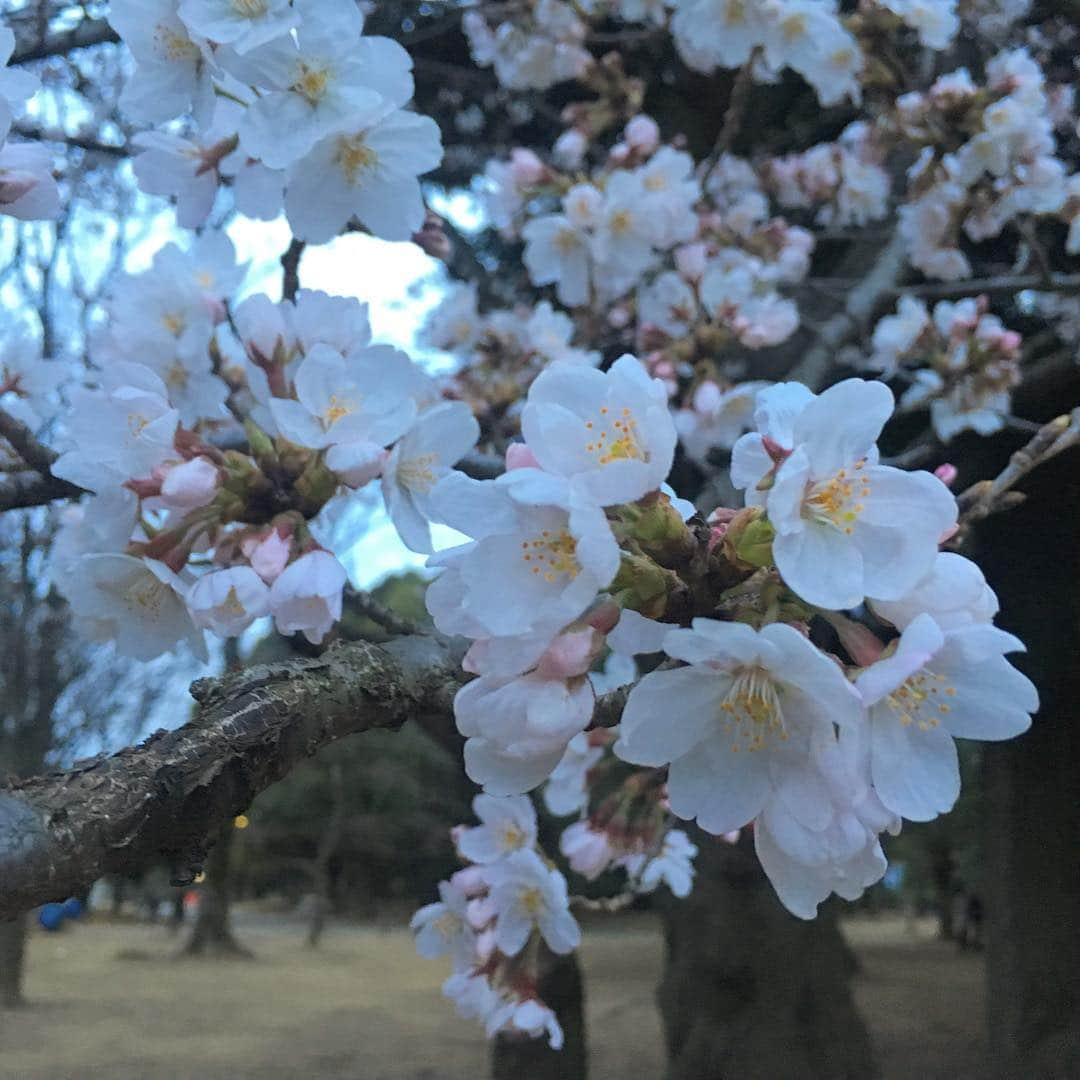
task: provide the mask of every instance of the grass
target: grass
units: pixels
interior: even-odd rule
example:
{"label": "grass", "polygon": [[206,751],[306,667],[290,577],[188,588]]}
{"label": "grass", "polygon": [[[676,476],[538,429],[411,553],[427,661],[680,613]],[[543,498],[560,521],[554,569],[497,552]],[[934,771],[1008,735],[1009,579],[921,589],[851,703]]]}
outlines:
{"label": "grass", "polygon": [[[255,961],[168,961],[173,944],[159,928],[83,923],[56,937],[36,933],[31,940],[27,984],[30,1008],[0,1015],[0,1077],[22,1080],[76,1080],[80,1078],[198,1080],[357,1077],[367,1080],[478,1080],[486,1075],[486,1044],[474,1025],[459,1021],[439,992],[444,965],[418,959],[404,930],[369,927],[333,928],[315,954],[302,946],[302,927],[283,920],[244,916],[237,933],[256,953]],[[905,930],[897,919],[854,923],[849,932],[863,965],[856,993],[874,1034],[885,1080],[971,1080],[982,1075],[982,961]],[[658,928],[646,919],[589,930],[584,948],[593,1080],[662,1077],[662,1036],[652,997],[663,957]]]}

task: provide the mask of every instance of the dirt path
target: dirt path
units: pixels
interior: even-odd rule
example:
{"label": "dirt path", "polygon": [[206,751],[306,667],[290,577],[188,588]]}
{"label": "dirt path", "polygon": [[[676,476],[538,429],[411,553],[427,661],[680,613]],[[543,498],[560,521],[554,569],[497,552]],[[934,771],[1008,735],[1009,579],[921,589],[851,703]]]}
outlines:
{"label": "dirt path", "polygon": [[[21,1080],[225,1080],[350,1077],[359,1080],[478,1080],[485,1075],[485,1043],[473,1025],[459,1022],[439,994],[443,966],[418,959],[404,931],[366,928],[332,931],[318,955],[302,948],[302,929],[282,921],[244,920],[243,935],[258,957],[254,962],[166,962],[169,943],[161,929],[81,925],[60,936],[35,935],[31,943],[28,992],[34,1006],[16,1014],[0,1014],[0,1077]],[[980,959],[958,954],[923,936],[912,937],[897,923],[854,924],[850,932],[863,966],[858,989],[860,1005],[872,1023],[885,1080],[975,1080],[982,1060],[982,999]],[[645,922],[587,933],[584,951],[594,1080],[661,1077],[663,1041],[652,997],[663,950],[657,929]],[[117,959],[121,951],[143,959]]]}

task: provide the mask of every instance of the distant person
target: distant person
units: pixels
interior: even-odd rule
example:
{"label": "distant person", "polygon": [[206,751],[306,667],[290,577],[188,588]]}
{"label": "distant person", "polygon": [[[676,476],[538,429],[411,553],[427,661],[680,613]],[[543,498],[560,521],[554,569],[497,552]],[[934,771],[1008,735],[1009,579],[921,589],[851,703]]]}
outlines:
{"label": "distant person", "polygon": [[965,907],[962,934],[960,941],[961,948],[971,948],[980,951],[983,947],[983,930],[984,912],[981,898],[973,892],[968,895]]}

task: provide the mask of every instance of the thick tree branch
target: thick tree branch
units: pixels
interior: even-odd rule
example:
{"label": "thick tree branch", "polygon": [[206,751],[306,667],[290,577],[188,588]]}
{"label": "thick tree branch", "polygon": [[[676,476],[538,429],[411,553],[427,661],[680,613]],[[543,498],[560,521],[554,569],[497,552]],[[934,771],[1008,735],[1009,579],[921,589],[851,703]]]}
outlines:
{"label": "thick tree branch", "polygon": [[800,381],[816,391],[834,362],[837,350],[867,325],[880,301],[894,290],[905,266],[906,250],[904,241],[897,230],[883,248],[867,274],[849,293],[844,308],[829,318],[818,330],[816,343],[787,375],[788,379]]}
{"label": "thick tree branch", "polygon": [[4,410],[0,409],[0,436],[32,471],[19,471],[8,474],[0,481],[0,511],[37,506],[62,498],[79,498],[85,492],[76,485],[52,476],[51,467],[59,455],[39,442],[29,428]]}
{"label": "thick tree branch", "polygon": [[139,746],[79,764],[67,771],[0,786],[0,920],[45,902],[64,898],[106,873],[131,871],[160,856],[186,869],[182,877],[192,878],[201,868],[210,841],[222,824],[246,808],[255,796],[317,750],[343,736],[376,728],[396,729],[410,716],[448,712],[461,679],[458,647],[431,636],[401,638],[382,647],[365,642],[335,646],[322,657],[253,668],[227,677],[196,682],[191,691],[199,705],[194,720],[174,732],[158,732]]}
{"label": "thick tree branch", "polygon": [[986,278],[973,278],[959,281],[906,286],[899,286],[891,290],[894,295],[910,295],[930,299],[950,299],[981,295],[1010,294],[1025,290],[1045,292],[1080,293],[1080,274],[1065,274],[1055,273],[1047,275],[1037,274],[1004,275]]}
{"label": "thick tree branch", "polygon": [[0,512],[42,506],[59,499],[77,499],[87,493],[76,485],[49,475],[42,475],[35,472],[21,471],[4,475],[0,482]]}
{"label": "thick tree branch", "polygon": [[25,64],[68,53],[74,50],[106,43],[118,43],[120,38],[105,19],[85,19],[70,31],[46,37],[41,40],[17,47],[11,59],[11,64]]}

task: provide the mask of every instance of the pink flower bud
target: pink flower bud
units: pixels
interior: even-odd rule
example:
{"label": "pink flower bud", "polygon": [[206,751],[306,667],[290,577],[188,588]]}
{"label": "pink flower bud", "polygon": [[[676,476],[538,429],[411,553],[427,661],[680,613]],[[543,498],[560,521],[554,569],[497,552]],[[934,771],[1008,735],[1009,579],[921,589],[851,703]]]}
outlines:
{"label": "pink flower bud", "polygon": [[956,466],[950,463],[945,463],[934,469],[934,475],[946,485],[951,487],[956,481],[958,474]]}
{"label": "pink flower bud", "polygon": [[512,443],[507,448],[505,456],[505,466],[507,471],[523,468],[539,468],[539,463],[530,448],[525,443]]}
{"label": "pink flower bud", "polygon": [[[449,880],[452,887],[467,897],[472,898],[484,894],[488,889],[488,881],[481,866],[470,865],[459,870],[452,875]],[[466,830],[466,826],[459,826],[452,829],[452,834],[456,834]],[[455,835],[455,845],[458,840]]]}
{"label": "pink flower bud", "polygon": [[629,158],[631,153],[631,149],[626,143],[618,142],[611,148],[608,161],[609,165],[618,166],[625,164]]}
{"label": "pink flower bud", "polygon": [[196,457],[190,461],[171,467],[164,475],[161,486],[161,500],[167,508],[185,512],[209,504],[214,498],[219,485],[220,475],[218,468],[205,457]]}
{"label": "pink flower bud", "polygon": [[586,616],[589,626],[602,634],[607,634],[617,625],[621,616],[621,607],[612,599],[608,597],[598,602]]}
{"label": "pink flower bud", "polygon": [[210,295],[204,295],[202,299],[203,305],[209,314],[215,325],[219,324],[225,321],[227,314],[225,303],[221,298]]}
{"label": "pink flower bud", "polygon": [[692,398],[692,407],[697,413],[708,416],[714,414],[719,408],[722,397],[722,392],[719,386],[712,380],[706,380],[697,387]]}
{"label": "pink flower bud", "polygon": [[682,277],[691,282],[699,280],[704,273],[707,261],[707,251],[704,243],[694,243],[681,246],[675,250],[674,259],[676,268]]}
{"label": "pink flower bud", "polygon": [[626,126],[624,136],[627,143],[634,148],[649,153],[656,149],[660,140],[660,130],[658,124],[651,117],[641,114],[630,120]]}
{"label": "pink flower bud", "polygon": [[246,554],[252,567],[265,582],[271,583],[282,573],[289,561],[291,550],[291,536],[282,536],[275,528],[263,539],[254,545]]}
{"label": "pink flower bud", "polygon": [[514,148],[511,153],[510,168],[515,185],[519,187],[530,187],[535,186],[543,182],[547,175],[547,168],[539,157],[531,150],[523,148]]}
{"label": "pink flower bud", "polygon": [[603,636],[590,628],[583,631],[571,631],[557,636],[540,659],[536,668],[537,674],[546,679],[563,680],[582,675],[588,672],[595,657],[603,646]]}
{"label": "pink flower bud", "polygon": [[554,160],[561,168],[575,169],[581,164],[588,147],[588,138],[579,129],[571,128],[560,136],[556,141],[553,147],[552,154]]}

